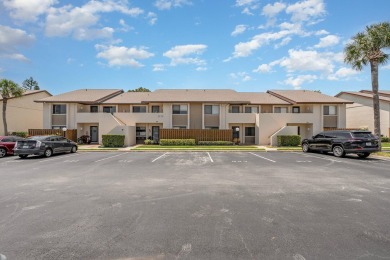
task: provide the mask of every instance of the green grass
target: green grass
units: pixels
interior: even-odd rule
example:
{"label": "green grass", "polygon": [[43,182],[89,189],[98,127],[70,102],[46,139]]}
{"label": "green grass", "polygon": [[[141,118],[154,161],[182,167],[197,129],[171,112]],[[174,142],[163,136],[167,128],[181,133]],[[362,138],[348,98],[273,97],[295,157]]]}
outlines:
{"label": "green grass", "polygon": [[383,156],[386,157],[390,157],[390,153],[388,152],[375,152],[377,153],[373,153],[373,155]]}
{"label": "green grass", "polygon": [[150,145],[141,145],[131,150],[146,150],[144,151],[151,150],[234,150],[249,150],[264,151],[264,149],[257,148],[256,146],[170,146]]}
{"label": "green grass", "polygon": [[291,147],[274,147],[278,149],[276,150],[300,150],[303,148],[300,146],[295,146]]}
{"label": "green grass", "polygon": [[383,148],[390,148],[390,142],[384,142],[382,143],[381,143]]}

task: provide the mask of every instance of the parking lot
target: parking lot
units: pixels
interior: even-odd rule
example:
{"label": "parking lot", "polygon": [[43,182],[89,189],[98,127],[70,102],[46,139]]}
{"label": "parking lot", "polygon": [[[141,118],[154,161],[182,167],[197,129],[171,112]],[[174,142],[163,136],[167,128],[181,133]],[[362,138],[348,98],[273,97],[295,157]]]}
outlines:
{"label": "parking lot", "polygon": [[24,159],[9,157],[0,159],[0,253],[8,259],[256,259],[390,259],[390,159],[370,157],[362,160],[352,155],[345,158],[337,158],[330,155],[295,152],[80,152],[75,154],[57,155],[49,158],[31,157]]}

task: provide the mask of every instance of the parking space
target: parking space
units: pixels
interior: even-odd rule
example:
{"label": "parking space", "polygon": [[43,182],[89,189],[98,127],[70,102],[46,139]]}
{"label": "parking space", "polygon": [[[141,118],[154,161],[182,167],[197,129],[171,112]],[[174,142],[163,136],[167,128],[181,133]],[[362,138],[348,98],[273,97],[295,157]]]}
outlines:
{"label": "parking space", "polygon": [[358,159],[354,156],[339,158],[324,154],[292,152],[249,152],[80,152],[76,154],[57,155],[49,158],[34,157],[23,159],[8,157],[0,159],[1,168],[0,211],[0,253],[11,259],[330,259],[381,259],[390,256],[390,221],[390,160],[378,158]]}

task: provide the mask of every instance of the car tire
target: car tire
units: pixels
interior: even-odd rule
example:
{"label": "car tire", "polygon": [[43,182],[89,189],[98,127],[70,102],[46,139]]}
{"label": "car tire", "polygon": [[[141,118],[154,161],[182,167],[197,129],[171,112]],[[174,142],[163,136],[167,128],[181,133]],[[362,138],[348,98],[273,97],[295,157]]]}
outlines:
{"label": "car tire", "polygon": [[366,158],[371,154],[366,152],[364,153],[359,153],[357,154],[359,158]]}
{"label": "car tire", "polygon": [[74,145],[71,149],[71,153],[76,153],[77,151],[77,147],[75,146]]}
{"label": "car tire", "polygon": [[343,157],[345,156],[345,152],[342,146],[338,145],[337,145],[335,146],[334,146],[332,150],[334,155],[334,156],[339,157]]}
{"label": "car tire", "polygon": [[20,158],[23,159],[27,158],[28,155],[19,155]]}
{"label": "car tire", "polygon": [[309,144],[307,143],[303,143],[302,146],[302,151],[305,153],[310,152]]}
{"label": "car tire", "polygon": [[44,157],[48,157],[52,156],[53,152],[53,151],[49,148],[45,150],[44,153]]}
{"label": "car tire", "polygon": [[7,153],[6,149],[2,148],[0,148],[0,158],[5,157]]}

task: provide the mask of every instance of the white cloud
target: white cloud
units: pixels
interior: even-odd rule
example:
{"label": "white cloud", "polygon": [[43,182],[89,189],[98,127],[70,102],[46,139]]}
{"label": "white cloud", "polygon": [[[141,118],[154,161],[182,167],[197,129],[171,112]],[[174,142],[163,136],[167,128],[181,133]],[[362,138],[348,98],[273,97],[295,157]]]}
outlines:
{"label": "white cloud", "polygon": [[163,64],[154,64],[153,67],[153,71],[157,72],[161,71],[165,71],[165,65]]}
{"label": "white cloud", "polygon": [[244,25],[240,24],[242,25],[238,25],[234,28],[236,29],[231,33],[232,36],[236,36],[245,32],[247,28],[247,27],[248,26]]}
{"label": "white cloud", "polygon": [[154,4],[156,8],[157,8],[160,10],[169,10],[172,8],[176,7],[180,7],[184,5],[191,5],[192,3],[191,1],[185,0],[157,0]]}
{"label": "white cloud", "polygon": [[119,23],[121,26],[121,28],[119,30],[123,32],[127,32],[134,29],[134,28],[130,26],[126,23],[124,19],[120,19],[119,22]]}
{"label": "white cloud", "polygon": [[301,89],[301,87],[305,82],[309,82],[310,83],[317,79],[318,77],[315,75],[299,75],[296,77],[290,76],[288,79],[284,80],[284,84],[293,86],[295,90],[296,89]]}
{"label": "white cloud", "polygon": [[258,1],[256,0],[236,0],[236,6],[240,6],[239,7],[243,6],[252,5],[256,3]]}
{"label": "white cloud", "polygon": [[312,51],[298,50],[290,49],[288,52],[290,56],[284,58],[279,61],[279,66],[287,68],[288,72],[299,71],[316,71],[328,74],[332,73],[334,68],[335,67],[333,63],[339,56],[334,53],[321,53],[316,51]]}
{"label": "white cloud", "polygon": [[276,2],[272,5],[273,4],[267,4],[267,5],[263,7],[262,14],[263,15],[269,17],[273,17],[275,16],[286,8],[286,4],[278,2]]}
{"label": "white cloud", "polygon": [[92,0],[80,7],[74,7],[70,5],[67,5],[60,8],[50,8],[46,20],[46,26],[45,31],[47,36],[66,36],[70,35],[79,40],[83,40],[99,38],[110,38],[115,30],[109,27],[99,28],[92,28],[97,25],[100,19],[99,13],[120,12],[130,16],[135,17],[143,13],[143,10],[139,8],[128,8],[125,1],[118,2],[111,0],[107,0],[103,2]]}
{"label": "white cloud", "polygon": [[243,82],[250,81],[252,79],[247,72],[239,72],[237,73],[230,73],[230,77],[236,80],[242,81]]}
{"label": "white cloud", "polygon": [[325,35],[329,34],[329,32],[325,30],[318,30],[320,31],[316,31],[315,34],[316,35],[318,36]]}
{"label": "white cloud", "polygon": [[138,61],[139,60],[147,59],[154,56],[154,54],[147,51],[145,47],[138,47],[140,48],[133,47],[129,48],[122,46],[115,46],[95,45],[96,50],[98,50],[97,58],[101,58],[107,60],[110,67],[118,67],[125,66],[136,67],[140,67],[145,66]]}
{"label": "white cloud", "polygon": [[13,28],[6,26],[0,25],[0,56],[4,58],[10,59],[14,59],[22,61],[27,61],[28,59],[23,55],[18,52],[18,46],[27,46],[32,43],[35,39],[35,37],[26,33],[25,31],[18,29]]}
{"label": "white cloud", "polygon": [[287,14],[291,14],[292,16],[291,18],[293,22],[299,22],[311,20],[311,19],[323,16],[325,13],[325,6],[323,2],[323,0],[304,0],[291,5],[290,5],[286,8],[286,12]]}
{"label": "white cloud", "polygon": [[359,72],[355,70],[350,68],[343,67],[339,69],[335,72],[335,73],[328,76],[328,79],[331,80],[338,80],[348,78],[355,75],[359,74]]}
{"label": "white cloud", "polygon": [[148,12],[147,19],[149,19],[149,24],[151,25],[155,25],[157,21],[157,19],[158,19],[156,14],[152,12]]}
{"label": "white cloud", "polygon": [[206,62],[204,60],[200,59],[197,57],[187,57],[196,55],[194,56],[200,55],[207,49],[207,45],[199,44],[190,44],[188,45],[182,45],[176,46],[172,48],[168,51],[163,54],[163,56],[164,56],[171,59],[171,66],[175,66],[181,64],[195,64],[199,66],[203,66]]}
{"label": "white cloud", "polygon": [[253,70],[253,72],[260,73],[268,73],[272,71],[272,66],[268,64],[263,64],[259,65],[257,69]]}
{"label": "white cloud", "polygon": [[275,45],[275,49],[277,49],[288,44],[292,39],[291,37],[287,37],[283,39],[281,39],[283,40],[279,43]]}
{"label": "white cloud", "polygon": [[340,38],[338,36],[332,35],[328,35],[320,39],[320,42],[313,47],[318,48],[323,48],[332,46],[336,45],[340,42]]}
{"label": "white cloud", "polygon": [[6,9],[10,10],[10,16],[14,19],[22,21],[30,22],[34,22],[37,20],[38,16],[43,14],[47,12],[50,7],[58,2],[57,0],[3,0],[3,4]]}
{"label": "white cloud", "polygon": [[197,66],[196,71],[206,71],[209,69],[206,67],[198,67]]}
{"label": "white cloud", "polygon": [[255,10],[259,8],[258,0],[236,0],[236,2],[235,6],[243,8],[242,13],[248,15],[253,15],[252,10]]}

